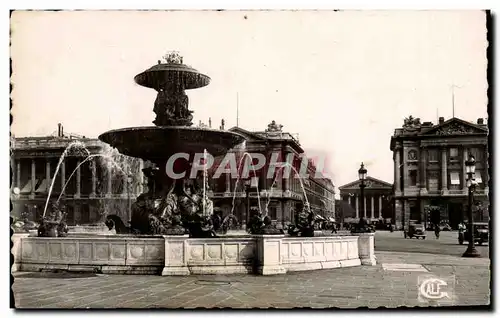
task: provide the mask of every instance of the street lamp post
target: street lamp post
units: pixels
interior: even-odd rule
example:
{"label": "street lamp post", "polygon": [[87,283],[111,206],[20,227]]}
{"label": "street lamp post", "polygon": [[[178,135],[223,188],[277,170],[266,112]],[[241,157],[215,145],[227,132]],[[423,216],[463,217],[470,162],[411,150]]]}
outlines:
{"label": "street lamp post", "polygon": [[475,188],[474,180],[475,166],[475,159],[473,155],[469,153],[467,161],[465,163],[466,168],[466,172],[468,176],[467,182],[468,192],[468,216],[469,220],[468,224],[469,240],[468,248],[462,256],[465,257],[480,257],[479,252],[475,249],[474,234],[474,224],[472,207],[473,201],[473,195]]}
{"label": "street lamp post", "polygon": [[362,162],[359,171],[358,169],[359,179],[361,181],[360,188],[361,209],[361,214],[360,212],[361,218],[365,218],[365,211],[364,192],[364,188],[366,187],[365,182],[367,174],[367,171],[365,167],[364,169],[364,165]]}

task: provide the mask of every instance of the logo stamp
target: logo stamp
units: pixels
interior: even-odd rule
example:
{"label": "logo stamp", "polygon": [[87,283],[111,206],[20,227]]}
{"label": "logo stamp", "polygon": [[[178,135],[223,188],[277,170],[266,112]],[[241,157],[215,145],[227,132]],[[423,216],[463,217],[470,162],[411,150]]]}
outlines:
{"label": "logo stamp", "polygon": [[422,275],[418,277],[418,300],[424,303],[440,305],[452,305],[455,300],[454,290],[455,282],[455,276],[440,277],[429,275]]}

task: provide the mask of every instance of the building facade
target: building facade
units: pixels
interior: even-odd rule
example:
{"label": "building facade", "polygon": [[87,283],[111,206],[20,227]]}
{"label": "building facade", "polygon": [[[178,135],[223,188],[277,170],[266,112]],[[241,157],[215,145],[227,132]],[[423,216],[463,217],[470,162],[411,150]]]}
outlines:
{"label": "building facade", "polygon": [[394,213],[392,196],[393,192],[393,185],[387,182],[368,176],[365,181],[364,196],[364,211],[361,210],[360,186],[361,182],[360,179],[339,187],[340,199],[342,201],[341,210],[339,210],[339,214],[341,215],[343,222],[358,222],[360,217],[364,215],[366,220],[374,221],[384,219],[394,219]]}
{"label": "building facade", "polygon": [[93,224],[102,221],[102,216],[107,213],[119,215],[124,221],[130,219],[130,208],[137,195],[143,191],[144,182],[141,171],[144,165],[141,160],[117,154],[114,150],[98,140],[75,135],[65,135],[60,124],[56,136],[11,138],[11,189],[12,215],[19,217],[23,214],[32,220],[41,220],[51,186],[52,190],[50,194],[51,202],[59,200],[64,206],[67,213],[67,221],[69,225]]}
{"label": "building facade", "polygon": [[467,219],[468,191],[466,184],[467,175],[465,171],[465,163],[469,152],[473,154],[476,160],[476,168],[475,179],[478,184],[474,196],[474,217],[476,221],[488,221],[489,192],[488,155],[488,128],[483,119],[478,119],[476,123],[471,123],[457,118],[453,118],[446,121],[441,117],[436,125],[430,122],[420,123],[420,119],[411,116],[404,121],[403,127],[395,129],[394,134],[391,138],[390,148],[393,152],[394,168],[394,195],[396,226],[400,228],[408,225],[410,221],[428,223],[429,217],[427,210],[431,206],[439,207],[441,220],[449,223],[453,228],[457,228],[458,223]]}
{"label": "building facade", "polygon": [[[251,132],[235,126],[229,130],[238,133],[246,137],[244,148],[237,148],[230,150],[235,154],[238,165],[245,152],[262,154],[266,159],[266,165],[255,172],[251,171],[246,179],[239,180],[232,178],[228,172],[217,179],[211,178],[210,185],[210,195],[214,202],[214,206],[220,207],[224,216],[232,212],[243,225],[248,221],[249,207],[259,207],[257,191],[260,195],[260,204],[263,211],[267,205],[268,214],[275,222],[293,222],[295,213],[306,197],[314,211],[325,218],[334,218],[335,212],[335,188],[331,180],[321,175],[315,177],[316,170],[314,165],[309,159],[307,166],[308,178],[301,179],[292,171],[289,178],[285,178],[278,168],[272,177],[268,179],[269,163],[273,154],[280,153],[278,161],[285,161],[288,154],[293,154],[295,159],[292,164],[296,171],[300,171],[302,161],[298,158],[305,153],[297,139],[287,132],[282,131],[282,126],[277,124],[273,121],[265,131]],[[217,169],[218,165],[214,163],[213,170]],[[251,181],[253,176],[253,185]]]}

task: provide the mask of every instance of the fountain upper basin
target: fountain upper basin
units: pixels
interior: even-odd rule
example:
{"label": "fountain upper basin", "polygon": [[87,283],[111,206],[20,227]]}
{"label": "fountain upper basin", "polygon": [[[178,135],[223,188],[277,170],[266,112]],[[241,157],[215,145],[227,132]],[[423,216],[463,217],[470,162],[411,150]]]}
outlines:
{"label": "fountain upper basin", "polygon": [[135,82],[140,85],[158,90],[162,89],[167,85],[173,83],[179,83],[182,88],[187,89],[193,89],[203,87],[210,83],[210,77],[201,73],[195,69],[187,65],[181,64],[158,64],[139,74],[135,78]]}
{"label": "fountain upper basin", "polygon": [[191,160],[194,153],[203,153],[204,149],[213,156],[217,156],[225,154],[228,150],[244,141],[244,137],[236,133],[221,130],[180,126],[151,126],[147,127],[135,127],[112,130],[104,133],[99,136],[100,140],[113,146],[122,154],[155,162],[160,161],[164,161],[174,154],[179,153],[185,153],[189,154]]}

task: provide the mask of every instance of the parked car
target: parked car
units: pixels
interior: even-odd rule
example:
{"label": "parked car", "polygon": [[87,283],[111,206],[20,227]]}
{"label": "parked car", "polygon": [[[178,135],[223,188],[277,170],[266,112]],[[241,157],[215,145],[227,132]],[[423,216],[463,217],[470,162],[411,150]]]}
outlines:
{"label": "parked car", "polygon": [[[489,242],[489,227],[488,223],[475,223],[474,226],[474,242],[480,245],[485,242]],[[467,226],[465,231],[463,232],[465,233],[459,233],[458,239],[459,243],[459,244],[463,244],[465,240],[466,241],[469,242],[470,238],[469,227]]]}
{"label": "parked car", "polygon": [[423,238],[421,239],[425,239],[426,238],[426,234],[424,225],[420,224],[410,224],[407,230],[404,231],[404,237],[412,239],[411,238],[415,237],[418,239]]}

